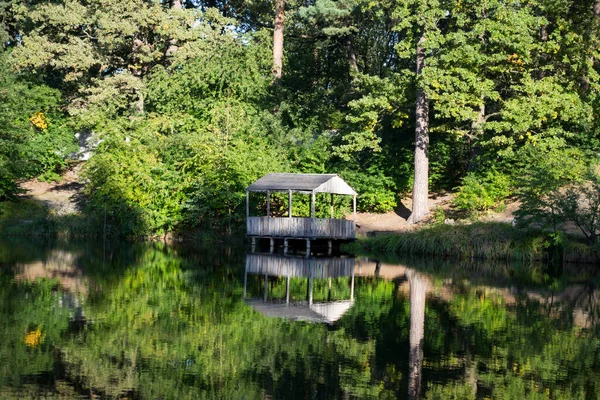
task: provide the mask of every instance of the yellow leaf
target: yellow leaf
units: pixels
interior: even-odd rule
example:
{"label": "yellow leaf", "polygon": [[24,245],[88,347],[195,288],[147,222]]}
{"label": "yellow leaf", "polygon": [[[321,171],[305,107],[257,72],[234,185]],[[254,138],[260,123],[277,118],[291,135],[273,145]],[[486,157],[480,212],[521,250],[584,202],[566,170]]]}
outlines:
{"label": "yellow leaf", "polygon": [[30,347],[35,347],[41,343],[43,342],[43,336],[41,332],[39,325],[36,329],[36,330],[28,332],[25,336],[24,339],[25,346],[26,345]]}
{"label": "yellow leaf", "polygon": [[37,112],[30,118],[30,122],[36,127],[39,129],[44,130],[48,128],[46,116],[41,112]]}

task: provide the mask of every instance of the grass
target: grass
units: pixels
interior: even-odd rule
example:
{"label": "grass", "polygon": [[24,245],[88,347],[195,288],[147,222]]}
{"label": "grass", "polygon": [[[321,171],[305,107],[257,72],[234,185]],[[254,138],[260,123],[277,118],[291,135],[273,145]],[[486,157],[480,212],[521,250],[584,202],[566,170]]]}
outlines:
{"label": "grass", "polygon": [[27,199],[10,202],[4,202],[0,203],[0,235],[7,236],[31,236],[69,238],[95,237],[101,234],[85,217],[79,214],[71,214],[62,216],[51,214],[44,205],[36,201]]}
{"label": "grass", "polygon": [[521,230],[504,223],[478,222],[467,225],[447,225],[439,224],[426,227],[415,231],[392,235],[385,235],[363,239],[350,246],[346,247],[346,251],[357,252],[366,252],[385,257],[400,255],[415,255],[419,256],[430,255],[462,259],[475,259],[529,261],[551,259],[558,247],[562,252],[562,262],[600,262],[600,252],[598,248],[580,243],[571,238],[567,238],[558,244],[553,240],[549,232],[537,230]]}

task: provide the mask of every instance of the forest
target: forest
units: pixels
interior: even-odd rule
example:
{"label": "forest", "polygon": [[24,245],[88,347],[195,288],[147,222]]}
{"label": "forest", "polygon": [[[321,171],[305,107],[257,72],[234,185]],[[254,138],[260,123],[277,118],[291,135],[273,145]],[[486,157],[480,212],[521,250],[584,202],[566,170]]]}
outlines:
{"label": "forest", "polygon": [[245,187],[267,172],[337,173],[358,191],[358,208],[364,212],[385,212],[396,209],[403,199],[413,198],[411,222],[418,223],[436,212],[427,208],[428,194],[445,191],[455,192],[454,207],[469,217],[503,207],[508,198],[520,201],[519,221],[556,230],[565,220],[574,224],[591,244],[597,239],[600,209],[600,177],[597,172],[600,127],[595,117],[600,106],[600,0],[270,0],[127,0],[0,0],[0,214],[10,213],[21,190],[19,184],[27,179],[56,180],[75,163],[81,137],[93,144],[93,153],[83,166],[86,227],[112,226],[117,234],[139,236],[238,226],[244,219]]}

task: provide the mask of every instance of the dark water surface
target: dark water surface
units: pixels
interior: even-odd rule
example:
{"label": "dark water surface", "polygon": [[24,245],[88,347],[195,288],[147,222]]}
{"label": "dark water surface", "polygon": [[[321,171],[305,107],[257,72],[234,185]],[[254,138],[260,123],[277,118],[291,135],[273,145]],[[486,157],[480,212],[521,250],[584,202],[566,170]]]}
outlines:
{"label": "dark water surface", "polygon": [[124,244],[0,241],[0,398],[188,399],[211,398],[236,399],[422,398],[455,399],[485,398],[500,399],[591,399],[600,397],[600,309],[595,275],[577,266],[563,271],[548,271],[542,267],[476,263],[459,265],[439,260],[411,260],[395,265],[364,259],[340,258],[311,259],[263,254],[247,255],[244,246],[173,247],[162,244]]}

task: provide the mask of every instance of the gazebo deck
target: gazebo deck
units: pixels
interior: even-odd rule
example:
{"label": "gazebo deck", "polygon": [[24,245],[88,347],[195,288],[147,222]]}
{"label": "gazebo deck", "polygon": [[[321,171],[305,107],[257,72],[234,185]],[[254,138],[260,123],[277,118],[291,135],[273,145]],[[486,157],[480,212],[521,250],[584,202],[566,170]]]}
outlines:
{"label": "gazebo deck", "polygon": [[354,221],[342,219],[322,218],[313,218],[289,217],[276,218],[275,217],[248,217],[247,222],[247,235],[258,237],[289,238],[328,239],[344,240],[355,239],[356,235]]}

